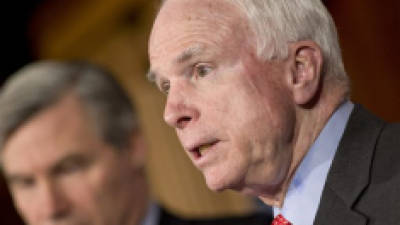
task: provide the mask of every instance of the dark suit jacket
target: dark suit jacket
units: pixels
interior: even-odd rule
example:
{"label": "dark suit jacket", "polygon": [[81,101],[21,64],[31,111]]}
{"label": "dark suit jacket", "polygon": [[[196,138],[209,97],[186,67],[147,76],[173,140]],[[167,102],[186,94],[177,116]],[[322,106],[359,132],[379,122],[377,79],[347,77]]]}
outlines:
{"label": "dark suit jacket", "polygon": [[259,213],[242,217],[228,217],[216,219],[194,219],[188,220],[175,216],[168,212],[164,209],[161,209],[161,213],[159,225],[270,225],[272,219],[271,215],[267,213],[263,214]]}
{"label": "dark suit jacket", "polygon": [[351,115],[329,172],[315,220],[314,225],[389,225],[400,224],[400,124],[388,124],[368,112],[361,105],[356,105]]}

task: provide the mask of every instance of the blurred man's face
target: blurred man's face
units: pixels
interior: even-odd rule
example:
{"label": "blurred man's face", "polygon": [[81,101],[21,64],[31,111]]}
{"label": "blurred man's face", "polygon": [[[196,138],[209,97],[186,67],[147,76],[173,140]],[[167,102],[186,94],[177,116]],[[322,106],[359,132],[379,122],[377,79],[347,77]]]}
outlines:
{"label": "blurred man's face", "polygon": [[[291,149],[294,126],[294,107],[284,74],[288,69],[285,61],[261,61],[255,55],[255,42],[246,20],[239,10],[225,1],[203,0],[170,0],[165,3],[158,16],[154,25],[149,45],[151,68],[150,76],[154,76],[158,87],[168,95],[164,115],[165,121],[174,128],[186,152],[194,163],[203,173],[209,187],[214,190],[230,188],[254,194],[267,191],[272,192],[283,180],[287,174],[292,156]],[[261,186],[272,190],[260,190]]]}
{"label": "blurred man's face", "polygon": [[131,163],[128,150],[118,154],[116,149],[105,143],[97,136],[86,115],[82,110],[77,99],[73,96],[65,98],[60,102],[36,115],[16,131],[7,142],[1,156],[5,175],[9,185],[16,207],[26,222],[32,225],[47,224],[96,225],[108,225],[125,224],[128,215],[134,211],[136,202],[144,203],[140,198],[143,183],[142,178]]}

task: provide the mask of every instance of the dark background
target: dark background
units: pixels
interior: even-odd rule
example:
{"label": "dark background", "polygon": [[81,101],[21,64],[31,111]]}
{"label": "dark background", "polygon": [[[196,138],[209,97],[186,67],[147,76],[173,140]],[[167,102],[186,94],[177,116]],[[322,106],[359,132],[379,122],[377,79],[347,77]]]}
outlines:
{"label": "dark background", "polygon": [[31,45],[28,33],[28,26],[31,15],[35,8],[39,4],[40,0],[15,0],[13,1],[4,1],[1,5],[1,26],[2,32],[0,42],[3,58],[0,69],[0,82],[4,81],[7,75],[8,75],[30,61],[34,58],[33,54],[31,50]]}

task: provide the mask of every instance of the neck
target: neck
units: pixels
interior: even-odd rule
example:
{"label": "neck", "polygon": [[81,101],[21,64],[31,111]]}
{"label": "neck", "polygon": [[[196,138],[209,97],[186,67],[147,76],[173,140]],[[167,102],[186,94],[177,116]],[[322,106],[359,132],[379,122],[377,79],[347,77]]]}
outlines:
{"label": "neck", "polygon": [[329,90],[328,94],[322,93],[319,101],[311,108],[298,107],[296,110],[296,122],[295,133],[292,144],[292,158],[290,167],[285,178],[282,182],[277,192],[272,195],[260,195],[259,198],[268,205],[276,207],[282,208],[287,191],[294,175],[301,162],[334,112],[344,101],[347,92],[344,88],[336,87]]}

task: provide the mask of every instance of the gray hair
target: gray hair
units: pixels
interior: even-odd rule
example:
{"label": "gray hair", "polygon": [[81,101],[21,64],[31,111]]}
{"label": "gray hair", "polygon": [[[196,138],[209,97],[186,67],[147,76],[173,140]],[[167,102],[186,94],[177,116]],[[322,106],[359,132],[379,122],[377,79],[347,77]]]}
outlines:
{"label": "gray hair", "polygon": [[138,122],[133,104],[122,88],[112,76],[109,72],[97,66],[91,64],[80,62],[70,62],[40,61],[26,66],[11,76],[6,82],[0,93],[0,148],[2,148],[9,137],[24,123],[30,119],[36,114],[61,100],[67,94],[72,93],[76,94],[85,110],[88,114],[98,134],[107,143],[119,149],[125,148],[129,143],[130,135],[138,129]]}
{"label": "gray hair", "polygon": [[249,24],[256,36],[257,50],[257,55],[262,59],[269,60],[275,58],[285,59],[288,54],[288,43],[305,40],[311,40],[317,43],[321,48],[324,59],[323,74],[334,77],[347,83],[348,79],[344,67],[337,32],[333,19],[321,0],[226,0],[237,6],[248,18]]}
{"label": "gray hair", "polygon": [[[324,60],[324,64],[322,70],[323,76],[330,76],[348,86],[349,82],[343,63],[336,27],[332,17],[326,8],[320,0],[225,0],[226,2],[231,3],[244,13],[248,20],[250,26],[256,37],[257,49],[257,54],[259,58],[264,60],[279,59],[285,59],[288,55],[288,43],[306,40],[311,40],[317,43],[321,47]],[[161,7],[166,1],[168,0],[161,0]]]}

